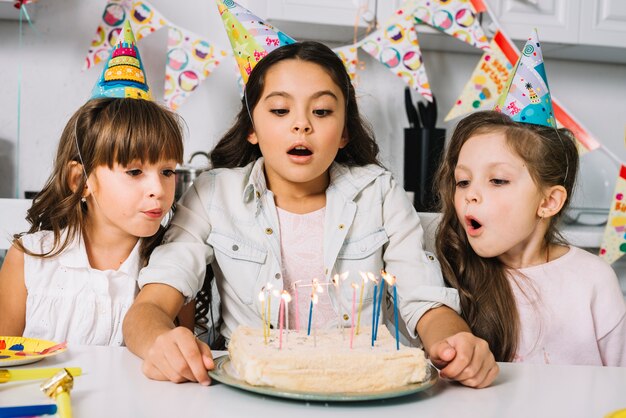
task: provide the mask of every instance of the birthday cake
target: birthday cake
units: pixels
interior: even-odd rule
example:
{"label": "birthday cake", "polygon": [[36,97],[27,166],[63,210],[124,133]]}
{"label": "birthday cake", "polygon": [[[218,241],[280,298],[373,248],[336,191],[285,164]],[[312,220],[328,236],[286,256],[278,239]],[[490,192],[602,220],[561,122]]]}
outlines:
{"label": "birthday cake", "polygon": [[228,348],[231,363],[238,378],[252,385],[259,386],[268,386],[299,391],[327,393],[348,392],[369,392],[393,389],[426,380],[428,368],[423,349],[402,346],[396,350],[396,341],[385,327],[380,327],[374,347],[371,346],[371,329],[362,329],[359,335],[354,336],[353,345],[350,349],[350,329],[345,329],[343,333],[336,329],[320,330],[308,336],[306,332],[290,330],[288,334],[284,333],[280,343],[278,330],[272,330],[266,344],[262,329],[240,326],[233,333]]}

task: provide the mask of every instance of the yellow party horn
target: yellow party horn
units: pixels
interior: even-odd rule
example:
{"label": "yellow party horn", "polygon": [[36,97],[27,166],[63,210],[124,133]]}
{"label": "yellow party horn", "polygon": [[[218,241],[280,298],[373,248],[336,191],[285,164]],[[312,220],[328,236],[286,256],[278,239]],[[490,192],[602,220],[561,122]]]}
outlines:
{"label": "yellow party horn", "polygon": [[[0,369],[0,383],[5,383],[10,381],[23,380],[30,380],[47,379],[62,370],[65,370],[62,368],[32,368],[30,369]],[[79,376],[83,373],[81,368],[76,367],[74,368],[65,368],[74,376]]]}
{"label": "yellow party horn", "polygon": [[67,368],[61,370],[49,379],[43,382],[40,386],[41,391],[47,396],[55,400],[57,407],[57,413],[60,418],[72,418],[72,411],[70,397],[70,392],[73,388],[73,384],[74,380],[72,375]]}

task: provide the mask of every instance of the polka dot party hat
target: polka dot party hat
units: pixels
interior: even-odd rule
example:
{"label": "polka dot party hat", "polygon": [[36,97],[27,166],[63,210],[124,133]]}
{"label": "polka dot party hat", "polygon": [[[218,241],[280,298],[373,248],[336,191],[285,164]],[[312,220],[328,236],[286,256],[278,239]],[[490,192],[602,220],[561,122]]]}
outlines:
{"label": "polka dot party hat", "polygon": [[556,128],[556,124],[541,48],[536,30],[533,30],[522,51],[516,67],[494,109],[509,116],[516,122],[535,124]]}
{"label": "polka dot party hat", "polygon": [[152,100],[139,52],[137,48],[133,31],[128,20],[126,20],[122,30],[119,35],[117,44],[115,45],[99,79],[92,91],[91,99],[100,98],[130,98]]}

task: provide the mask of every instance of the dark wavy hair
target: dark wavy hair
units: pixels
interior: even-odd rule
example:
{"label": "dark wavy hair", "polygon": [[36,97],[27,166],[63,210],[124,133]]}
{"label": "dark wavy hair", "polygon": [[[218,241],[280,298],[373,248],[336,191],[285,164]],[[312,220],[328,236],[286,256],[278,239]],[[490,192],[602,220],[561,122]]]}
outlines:
{"label": "dark wavy hair", "polygon": [[[177,114],[151,101],[128,98],[103,98],[90,100],[78,109],[66,124],[60,139],[52,173],[43,188],[36,196],[26,218],[32,227],[26,232],[15,235],[13,244],[28,255],[39,257],[53,257],[61,253],[77,235],[82,232],[88,214],[86,205],[81,204],[81,198],[87,179],[82,175],[75,192],[70,187],[70,162],[84,164],[83,169],[88,176],[96,167],[105,165],[112,168],[115,163],[126,165],[136,160],[153,164],[163,159],[172,159],[180,163],[183,159],[183,121]],[[26,233],[33,233],[42,230],[53,230],[54,244],[48,252],[41,254],[31,252],[23,246],[19,238]],[[142,241],[141,253],[142,261],[146,263],[153,248],[160,243],[165,229],[161,226],[156,234]],[[65,228],[68,232],[66,236],[61,235]]]}
{"label": "dark wavy hair", "polygon": [[519,318],[512,289],[507,277],[507,267],[496,258],[482,258],[475,253],[469,243],[464,229],[455,212],[454,201],[456,185],[454,172],[462,146],[473,136],[486,133],[499,132],[503,133],[510,148],[526,162],[530,175],[537,186],[542,188],[560,185],[566,189],[567,197],[561,212],[551,218],[544,240],[547,245],[558,243],[567,244],[556,227],[562,213],[569,203],[575,184],[579,158],[574,137],[568,130],[514,122],[507,116],[494,111],[482,111],[470,115],[459,122],[453,134],[437,176],[437,181],[442,217],[436,236],[436,251],[441,264],[445,281],[459,291],[462,315],[475,335],[486,340],[498,361],[511,361],[516,353],[520,329]]}
{"label": "dark wavy hair", "polygon": [[344,94],[346,102],[346,129],[348,136],[348,144],[337,152],[335,161],[348,165],[359,166],[370,164],[382,165],[378,159],[379,148],[375,140],[373,132],[370,126],[362,117],[359,112],[354,88],[351,83],[350,78],[340,58],[329,48],[322,43],[311,41],[306,41],[283,46],[274,50],[262,59],[254,68],[251,73],[245,88],[245,94],[241,102],[241,107],[233,125],[221,139],[210,154],[211,161],[214,168],[226,167],[224,168],[242,167],[261,157],[260,146],[249,143],[247,139],[253,128],[251,116],[263,93],[265,76],[271,67],[284,60],[300,60],[317,64],[325,70]]}

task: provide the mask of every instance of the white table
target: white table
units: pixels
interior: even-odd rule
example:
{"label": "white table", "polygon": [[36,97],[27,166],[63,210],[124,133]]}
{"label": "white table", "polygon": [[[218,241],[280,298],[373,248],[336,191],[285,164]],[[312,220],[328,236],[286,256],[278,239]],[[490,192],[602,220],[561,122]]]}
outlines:
{"label": "white table", "polygon": [[[82,367],[84,375],[76,378],[72,398],[75,417],[106,418],[135,417],[222,417],[313,418],[321,416],[340,416],[364,418],[427,417],[481,418],[500,417],[604,417],[607,413],[626,407],[626,368],[614,368],[579,366],[554,366],[511,364],[501,364],[501,373],[493,386],[479,391],[440,380],[436,386],[424,392],[391,400],[354,403],[310,403],[267,397],[238,390],[222,384],[205,387],[193,383],[177,384],[149,380],[140,372],[141,361],[125,348],[89,347],[72,347],[67,352],[37,363],[20,367],[50,367],[65,366]],[[0,385],[0,406],[9,406],[49,402],[38,389],[39,382],[13,382]]]}

